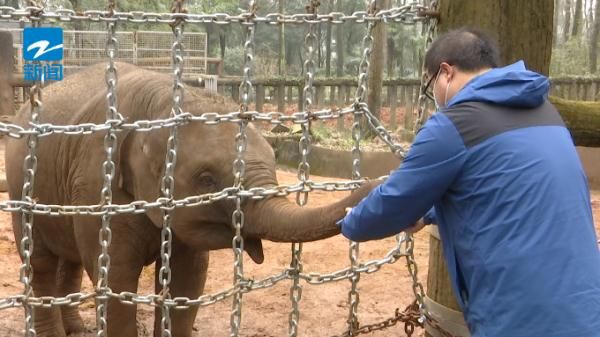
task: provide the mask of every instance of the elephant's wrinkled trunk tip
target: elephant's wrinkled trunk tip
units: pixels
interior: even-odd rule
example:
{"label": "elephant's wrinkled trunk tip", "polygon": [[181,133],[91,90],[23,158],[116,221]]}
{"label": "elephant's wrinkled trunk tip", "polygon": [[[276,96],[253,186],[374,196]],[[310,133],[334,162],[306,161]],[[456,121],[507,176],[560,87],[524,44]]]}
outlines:
{"label": "elephant's wrinkled trunk tip", "polygon": [[250,236],[277,242],[306,242],[324,239],[340,233],[340,228],[337,222],[344,217],[347,207],[352,207],[368,194],[372,188],[378,185],[381,181],[373,181],[363,185],[353,193],[337,202],[321,207],[301,207],[283,197],[276,197],[261,201],[254,201],[248,207],[250,223],[245,227],[244,232]]}

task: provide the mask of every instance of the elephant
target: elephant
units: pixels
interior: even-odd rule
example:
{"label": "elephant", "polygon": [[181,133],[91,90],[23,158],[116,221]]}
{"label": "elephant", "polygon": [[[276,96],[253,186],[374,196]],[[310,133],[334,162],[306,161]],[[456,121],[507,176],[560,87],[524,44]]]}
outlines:
{"label": "elephant", "polygon": [[[90,215],[54,216],[34,215],[33,235],[34,243],[31,261],[34,276],[32,283],[34,296],[62,296],[80,291],[84,270],[95,285],[98,280],[98,257],[101,249],[98,239],[102,218]],[[102,166],[106,156],[104,145],[105,130],[83,135],[55,133],[39,138],[33,198],[39,203],[65,205],[96,205],[101,203],[101,191],[103,184]],[[301,207],[283,197],[272,196],[261,200],[245,199],[241,207],[245,217],[243,232],[245,252],[258,264],[264,260],[261,239],[279,242],[305,242],[323,239],[340,233],[336,222],[344,216],[347,208],[357,204],[379,182],[371,181],[362,185],[352,193],[328,205],[316,207]],[[230,248],[235,231],[231,222],[236,203],[226,199],[199,206],[175,208],[172,218],[173,243],[170,261],[171,274],[170,293],[174,297],[196,298],[202,294],[206,280],[210,250]],[[174,171],[174,195],[176,199],[219,191],[234,184],[233,167],[236,156],[234,141],[239,125],[231,122],[214,125],[197,122],[191,122],[179,127],[177,162]],[[169,134],[168,127],[144,132],[127,129],[118,132],[114,154],[115,174],[112,183],[113,204],[127,204],[136,200],[155,201],[159,197]],[[140,214],[117,214],[111,218],[112,242],[108,249],[110,260],[108,284],[113,293],[136,292],[142,268],[155,262],[156,275],[161,267],[160,247],[163,213],[157,207]],[[39,122],[59,125],[89,123],[104,124],[108,105],[104,80],[106,65],[99,64],[87,67],[66,77],[63,81],[51,84],[43,90],[43,108]],[[168,118],[172,109],[173,75],[149,71],[130,64],[117,62],[118,76],[118,111],[127,122]],[[274,151],[255,126],[250,123],[247,129],[247,147],[244,154],[245,168],[244,188],[278,186]],[[64,336],[82,331],[84,326],[77,307],[62,306],[49,308],[35,307],[35,326],[38,336]],[[182,108],[196,116],[206,112],[226,113],[240,109],[230,100],[200,88],[186,88]],[[6,171],[10,199],[20,199],[24,178],[23,168],[28,145],[24,139],[10,138],[6,147]],[[126,305],[111,297],[107,310],[107,336],[137,336],[136,305]],[[198,308],[192,306],[187,310],[171,310],[173,337],[191,336],[193,324]],[[29,126],[30,108],[29,104],[22,107],[15,118],[15,123],[24,127]],[[21,240],[23,225],[20,213],[13,213],[12,222],[17,245]],[[154,336],[160,336],[160,307],[155,314]],[[156,276],[156,292],[163,288]]]}

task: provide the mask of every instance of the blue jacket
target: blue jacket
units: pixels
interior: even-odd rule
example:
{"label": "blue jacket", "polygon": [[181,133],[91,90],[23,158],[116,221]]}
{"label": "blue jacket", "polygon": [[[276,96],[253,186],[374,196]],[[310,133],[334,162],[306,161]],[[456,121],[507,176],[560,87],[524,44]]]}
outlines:
{"label": "blue jacket", "polygon": [[587,181],[571,137],[557,111],[547,100],[549,82],[546,77],[525,69],[522,61],[503,68],[495,68],[473,79],[449,101],[447,106],[434,114],[419,132],[407,156],[399,168],[382,184],[351,210],[341,222],[343,235],[357,242],[382,238],[405,230],[427,213],[427,220],[438,223],[445,256],[455,293],[473,337],[600,337],[600,254],[595,233]]}

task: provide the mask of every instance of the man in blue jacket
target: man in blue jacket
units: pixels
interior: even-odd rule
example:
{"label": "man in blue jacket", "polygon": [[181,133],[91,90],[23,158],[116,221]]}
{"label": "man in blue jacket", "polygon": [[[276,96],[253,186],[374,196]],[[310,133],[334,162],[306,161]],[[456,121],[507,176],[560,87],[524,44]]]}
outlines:
{"label": "man in blue jacket", "polygon": [[376,188],[340,221],[342,234],[355,242],[378,239],[407,230],[415,230],[414,225],[422,216],[424,223],[438,223],[445,256],[455,293],[473,337],[600,337],[600,253],[595,232],[587,181],[571,137],[556,109],[548,101],[549,79],[526,69],[522,61],[499,68],[499,54],[495,42],[477,30],[462,29],[442,35],[432,45],[426,56],[426,68],[431,80],[428,86],[438,109],[419,132],[406,158],[384,183]]}

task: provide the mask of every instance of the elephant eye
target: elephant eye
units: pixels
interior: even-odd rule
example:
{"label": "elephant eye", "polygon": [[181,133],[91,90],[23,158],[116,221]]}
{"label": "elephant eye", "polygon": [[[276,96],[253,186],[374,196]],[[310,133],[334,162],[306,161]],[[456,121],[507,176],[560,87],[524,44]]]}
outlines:
{"label": "elephant eye", "polygon": [[196,181],[203,187],[212,187],[216,185],[216,179],[209,173],[205,172],[196,177]]}

